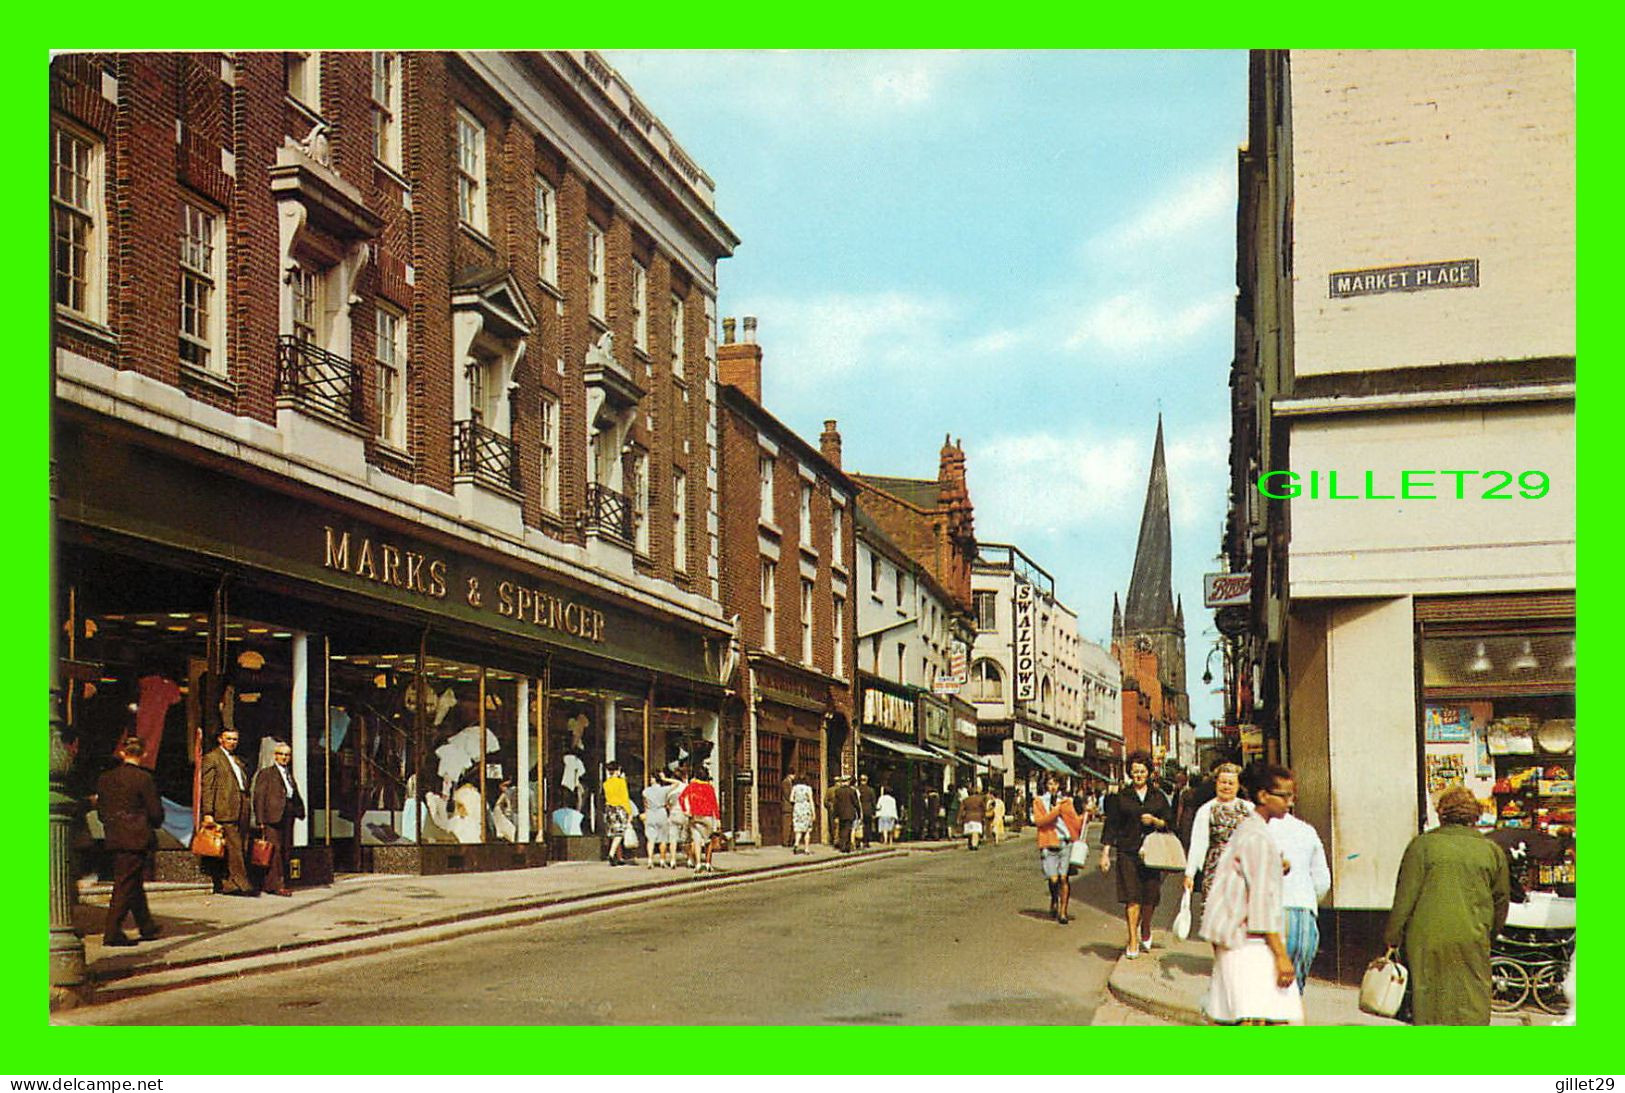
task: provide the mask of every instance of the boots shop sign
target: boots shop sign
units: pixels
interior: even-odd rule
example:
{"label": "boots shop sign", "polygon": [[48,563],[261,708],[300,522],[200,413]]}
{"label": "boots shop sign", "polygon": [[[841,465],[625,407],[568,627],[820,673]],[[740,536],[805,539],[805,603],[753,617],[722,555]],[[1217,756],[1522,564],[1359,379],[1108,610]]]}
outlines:
{"label": "boots shop sign", "polygon": [[1015,698],[1022,702],[1033,702],[1036,696],[1035,673],[1036,660],[1033,612],[1034,588],[1032,584],[1019,578],[1014,581],[1014,651]]}

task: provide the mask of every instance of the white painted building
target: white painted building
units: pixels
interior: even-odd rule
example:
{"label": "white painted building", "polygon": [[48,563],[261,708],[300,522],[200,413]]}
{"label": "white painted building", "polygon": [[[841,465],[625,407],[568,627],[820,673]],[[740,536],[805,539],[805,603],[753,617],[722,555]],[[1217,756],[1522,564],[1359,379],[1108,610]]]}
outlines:
{"label": "white painted building", "polygon": [[[970,632],[965,618],[948,593],[926,568],[913,559],[859,506],[856,519],[857,658],[859,678],[860,767],[876,782],[881,770],[891,774],[891,785],[908,813],[913,802],[903,800],[903,790],[930,783],[938,789],[986,775],[991,764],[977,756],[977,737],[960,731],[960,725],[971,725],[968,708],[954,697],[964,691],[963,673],[969,657]],[[906,816],[905,831],[916,831],[919,817]]]}
{"label": "white painted building", "polygon": [[1080,776],[1085,753],[1086,708],[1076,615],[1057,598],[1051,576],[1013,545],[981,543],[972,570],[973,621],[976,629],[971,655],[968,697],[976,707],[983,753],[1001,756],[1004,769],[1018,781],[1031,781],[1048,770]]}
{"label": "white painted building", "polygon": [[1078,645],[1080,679],[1085,712],[1084,729],[1086,739],[1085,762],[1090,769],[1105,775],[1108,781],[1121,777],[1124,751],[1121,690],[1122,686],[1121,668],[1106,647],[1082,638]]}
{"label": "white painted building", "polygon": [[[1484,827],[1544,828],[1572,845],[1575,797],[1549,798],[1509,788],[1518,769],[1535,763],[1573,775],[1575,524],[1575,67],[1572,53],[1557,51],[1255,52],[1251,145],[1242,155],[1241,275],[1235,451],[1230,564],[1269,591],[1248,635],[1259,716],[1298,775],[1298,810],[1327,836],[1346,968],[1369,958],[1364,939],[1390,904],[1401,856],[1412,836],[1432,822],[1431,798],[1450,781],[1467,784],[1482,800]],[[1268,473],[1274,497],[1261,497],[1245,480]]]}

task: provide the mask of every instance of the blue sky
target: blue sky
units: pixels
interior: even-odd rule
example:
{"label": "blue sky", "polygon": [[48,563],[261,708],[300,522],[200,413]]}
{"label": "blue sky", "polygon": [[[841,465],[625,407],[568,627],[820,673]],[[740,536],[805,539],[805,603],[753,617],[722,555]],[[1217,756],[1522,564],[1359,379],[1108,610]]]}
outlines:
{"label": "blue sky", "polygon": [[611,51],[605,55],[716,184],[718,210],[743,241],[720,268],[719,315],[759,317],[766,407],[814,443],[826,417],[838,419],[848,471],[933,478],[944,434],[963,440],[979,539],[1014,542],[1052,573],[1087,638],[1108,639],[1113,591],[1126,592],[1160,400],[1170,465],[1176,588],[1186,601],[1192,718],[1204,725],[1222,706],[1199,682],[1214,626],[1201,605],[1201,576],[1214,565],[1224,513],[1234,281],[1235,159],[1246,130],[1245,52],[729,52]]}

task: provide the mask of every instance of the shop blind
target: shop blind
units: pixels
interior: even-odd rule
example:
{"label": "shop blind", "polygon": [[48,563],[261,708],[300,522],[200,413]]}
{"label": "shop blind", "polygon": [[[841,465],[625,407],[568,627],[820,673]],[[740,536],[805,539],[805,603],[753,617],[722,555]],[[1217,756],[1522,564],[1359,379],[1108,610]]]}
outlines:
{"label": "shop blind", "polygon": [[1563,620],[1572,619],[1575,614],[1575,597],[1572,591],[1543,593],[1417,598],[1414,603],[1415,619],[1419,622],[1432,623],[1492,621]]}

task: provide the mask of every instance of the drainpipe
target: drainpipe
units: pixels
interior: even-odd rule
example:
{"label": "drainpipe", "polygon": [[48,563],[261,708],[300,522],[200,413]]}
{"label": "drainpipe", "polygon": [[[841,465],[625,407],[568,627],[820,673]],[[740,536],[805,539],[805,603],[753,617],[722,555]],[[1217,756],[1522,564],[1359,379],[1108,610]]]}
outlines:
{"label": "drainpipe", "polygon": [[749,692],[746,698],[751,778],[748,808],[746,812],[748,826],[753,838],[760,845],[758,780],[759,776],[758,733],[758,716],[756,694],[756,670],[751,666],[747,672]]}

